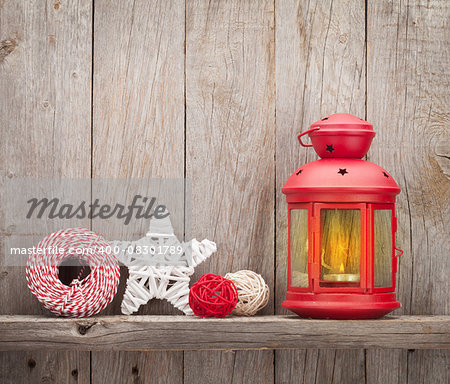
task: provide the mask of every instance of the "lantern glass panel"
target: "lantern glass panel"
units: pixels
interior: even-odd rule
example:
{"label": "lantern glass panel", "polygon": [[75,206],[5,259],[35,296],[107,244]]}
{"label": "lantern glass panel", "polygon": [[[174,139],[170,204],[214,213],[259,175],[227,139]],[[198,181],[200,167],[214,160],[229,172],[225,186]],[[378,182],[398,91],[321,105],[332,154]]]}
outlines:
{"label": "lantern glass panel", "polygon": [[291,271],[291,286],[300,287],[309,287],[308,272],[308,209],[292,209],[290,212],[290,243]]}
{"label": "lantern glass panel", "polygon": [[321,244],[321,280],[325,281],[342,282],[360,282],[360,276],[361,238],[361,213],[359,209],[321,209],[321,231],[322,235]]}
{"label": "lantern glass panel", "polygon": [[376,209],[374,212],[374,287],[392,287],[392,256],[393,252],[392,233],[392,211],[387,209]]}

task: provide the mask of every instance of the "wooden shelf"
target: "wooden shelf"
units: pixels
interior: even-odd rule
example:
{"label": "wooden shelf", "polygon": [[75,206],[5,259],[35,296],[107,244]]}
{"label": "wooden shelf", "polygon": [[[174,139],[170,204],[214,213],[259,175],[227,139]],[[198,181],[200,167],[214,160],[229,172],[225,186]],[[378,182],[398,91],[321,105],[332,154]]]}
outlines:
{"label": "wooden shelf", "polygon": [[103,350],[238,350],[271,349],[340,348],[346,349],[359,348],[444,349],[450,348],[450,316],[392,316],[377,320],[321,320],[303,319],[293,316],[232,317],[223,319],[176,316],[119,316],[97,317],[86,319],[69,319],[28,316],[14,316],[2,315],[0,319],[0,350],[8,351],[50,349]]}

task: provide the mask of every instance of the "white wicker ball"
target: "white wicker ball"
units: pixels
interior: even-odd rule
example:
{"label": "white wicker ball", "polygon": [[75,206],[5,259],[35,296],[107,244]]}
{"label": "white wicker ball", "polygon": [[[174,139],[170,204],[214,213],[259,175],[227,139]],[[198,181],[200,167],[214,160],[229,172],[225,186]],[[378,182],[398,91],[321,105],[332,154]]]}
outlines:
{"label": "white wicker ball", "polygon": [[261,275],[249,270],[243,270],[233,273],[227,273],[224,278],[231,280],[236,286],[238,293],[238,301],[236,306],[232,313],[236,315],[241,315],[252,316],[267,305],[269,298],[269,287],[265,282]]}

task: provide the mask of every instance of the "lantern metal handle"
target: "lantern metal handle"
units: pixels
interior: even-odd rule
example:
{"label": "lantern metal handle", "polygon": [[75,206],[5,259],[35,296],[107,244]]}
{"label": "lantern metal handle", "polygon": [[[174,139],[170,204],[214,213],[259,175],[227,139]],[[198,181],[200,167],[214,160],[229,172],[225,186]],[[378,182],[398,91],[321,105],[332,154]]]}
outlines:
{"label": "lantern metal handle", "polygon": [[403,255],[403,250],[399,249],[400,248],[395,247],[395,250],[401,252],[397,255],[396,253],[395,257],[397,257],[397,258]]}
{"label": "lantern metal handle", "polygon": [[307,134],[308,134],[313,131],[321,129],[319,128],[321,127],[317,127],[310,129],[298,135],[298,139],[301,145],[305,147],[311,147],[314,145],[310,144],[306,144],[302,142],[301,137]]}

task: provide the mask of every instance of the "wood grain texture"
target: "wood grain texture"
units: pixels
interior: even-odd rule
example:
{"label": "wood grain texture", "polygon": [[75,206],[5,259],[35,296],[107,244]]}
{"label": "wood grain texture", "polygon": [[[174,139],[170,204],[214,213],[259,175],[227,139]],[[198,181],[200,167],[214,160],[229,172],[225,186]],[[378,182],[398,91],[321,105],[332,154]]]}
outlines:
{"label": "wood grain texture", "polygon": [[[122,179],[128,186],[118,181],[120,188],[125,188],[124,201],[132,201],[135,179],[150,183],[150,178],[184,178],[184,2],[179,0],[148,2],[138,0],[134,2],[119,2],[113,5],[106,1],[96,1],[96,13],[94,27],[94,75],[93,169],[94,187],[96,179]],[[101,233],[113,233],[117,239],[126,238],[128,231],[135,231],[135,225],[124,226],[122,222],[97,222],[93,229]],[[141,314],[176,312],[166,303],[155,300],[140,309]],[[104,313],[111,314],[120,314],[121,294]],[[148,229],[148,221],[142,220],[142,236]],[[167,28],[170,23],[175,28]],[[106,194],[116,192],[109,190]]]}
{"label": "wood grain texture", "polygon": [[399,270],[398,293],[403,306],[402,313],[448,314],[449,310],[447,272],[450,268],[449,257],[448,230],[450,183],[439,162],[446,154],[436,150],[448,139],[448,102],[450,95],[449,89],[450,33],[445,27],[450,11],[450,6],[433,1],[427,5],[422,1],[414,1],[407,6],[399,2],[369,2],[368,37],[369,50],[368,73],[368,118],[374,125],[377,135],[368,154],[368,159],[381,165],[390,171],[402,190],[397,201],[397,213],[399,225],[396,243],[406,252],[400,260]]}
{"label": "wood grain texture", "polygon": [[[281,189],[288,178],[299,166],[318,158],[311,148],[302,148],[296,139],[297,134],[309,128],[310,124],[327,115],[337,112],[346,112],[365,118],[365,6],[364,1],[323,1],[317,2],[276,0],[276,86],[277,90],[276,113],[276,290],[275,304],[276,313],[288,313],[280,306],[286,296],[287,256],[288,243],[287,224],[287,205]],[[276,382],[294,382],[298,381],[319,383],[336,382],[331,380],[341,374],[351,382],[359,382],[350,378],[363,378],[365,374],[365,355],[363,350],[347,351],[312,351],[276,351]],[[307,360],[306,371],[299,365],[291,366],[297,358]],[[346,363],[343,368],[338,362],[345,359]],[[315,367],[316,374],[311,374],[310,366]]]}
{"label": "wood grain texture", "polygon": [[3,384],[13,384],[38,383],[71,384],[75,383],[86,384],[90,383],[90,353],[85,351],[53,351],[49,352],[39,351],[17,351],[17,352],[0,353],[0,382]]}
{"label": "wood grain texture", "polygon": [[[245,1],[234,0],[224,2],[199,0],[187,2],[186,19],[186,162],[187,177],[193,181],[193,195],[192,237],[202,238],[207,237],[217,242],[218,252],[198,268],[195,279],[205,272],[223,274],[243,269],[251,269],[261,274],[269,286],[271,297],[269,304],[262,313],[273,313],[274,252],[274,224],[273,219],[274,197],[274,127],[275,105],[274,64],[274,4],[271,0]],[[261,378],[261,374],[269,373],[263,380],[270,383],[273,379],[273,351],[258,352],[242,352],[232,358],[223,352],[185,353],[185,382],[239,382],[250,377]],[[224,364],[204,364],[204,360],[220,362]],[[242,372],[242,361],[246,362],[248,372]]]}
{"label": "wood grain texture", "polygon": [[408,350],[408,383],[431,383],[444,384],[450,382],[450,350],[434,350],[430,351],[426,350],[421,351],[415,350]]}
{"label": "wood grain texture", "polygon": [[[4,2],[0,10],[0,44],[5,45],[7,41],[14,42],[14,49],[9,49],[7,56],[4,50],[0,68],[0,125],[2,195],[7,180],[24,177],[37,178],[90,178],[90,97],[91,75],[91,5],[85,1],[78,1],[56,9],[43,1],[37,1],[32,4],[17,5],[13,2]],[[23,267],[5,268],[1,261],[0,296],[0,312],[11,314],[30,314],[47,313],[27,288]],[[6,203],[1,206],[1,226],[4,226]],[[9,232],[14,232],[14,228],[1,228],[3,245],[4,236]],[[2,246],[0,257],[3,262],[4,251]],[[80,26],[73,31],[73,24]]]}
{"label": "wood grain texture", "polygon": [[[263,363],[268,360],[268,356],[273,355],[271,351],[252,351],[228,350],[224,352],[219,352],[201,351],[195,352],[195,359],[199,362],[195,369],[190,368],[185,366],[185,372],[184,381],[192,383],[219,383],[223,384],[234,383],[267,383],[273,381],[273,364]],[[257,366],[255,369],[255,362]],[[216,372],[220,370],[219,374]]]}
{"label": "wood grain texture", "polygon": [[[380,320],[323,320],[301,319],[295,316],[283,316],[231,317],[223,319],[180,316],[104,316],[85,319],[54,319],[35,316],[0,316],[0,350],[15,350],[39,348],[101,350],[226,350],[286,349],[307,348],[352,349],[366,347],[421,349],[450,349],[450,316],[429,316],[425,317],[413,316],[387,317]],[[331,360],[344,359],[337,354]],[[264,354],[259,354],[260,361],[266,358]],[[347,354],[345,360],[351,360],[351,354]],[[352,370],[350,363],[345,369]],[[252,357],[241,356],[246,360]]]}
{"label": "wood grain texture", "polygon": [[[5,213],[9,206],[5,200],[5,186],[8,181],[23,177],[38,178],[90,178],[90,117],[92,6],[89,1],[80,0],[60,5],[49,1],[41,1],[18,3],[14,1],[0,1],[0,155],[0,198],[1,202],[0,215],[1,244],[0,249],[0,314],[49,314],[27,288],[25,277],[25,267],[5,267],[3,260],[5,252],[5,234],[14,232],[14,225],[4,229]],[[74,382],[74,376],[81,383],[89,383],[89,352],[62,352],[30,351],[26,353],[0,353],[0,383],[46,382],[51,383],[65,383]]]}
{"label": "wood grain texture", "polygon": [[[407,364],[409,351],[407,350],[391,349],[370,349],[366,351],[367,383],[375,383],[386,382],[394,384],[401,384],[409,381]],[[417,381],[411,380],[412,384]]]}
{"label": "wood grain texture", "polygon": [[[169,178],[184,178],[184,43],[185,39],[184,22],[184,1],[178,0],[149,2],[140,0],[132,2],[111,2],[100,0],[95,2],[94,39],[95,54],[94,67],[93,177],[97,179],[110,178],[122,178],[130,181],[123,199],[131,201],[133,194],[132,179]],[[145,382],[150,374],[154,377],[158,371],[171,373],[167,378],[169,383],[182,380],[183,364],[183,352],[171,353],[157,352],[140,356],[136,354],[113,354],[106,352],[92,352],[92,358],[93,378],[93,382]],[[100,232],[118,234],[117,238],[127,239],[128,230],[134,231],[137,225],[126,227],[118,223],[98,223],[94,229]],[[162,313],[180,313],[165,301],[153,300],[139,310],[139,314]],[[120,314],[120,306],[127,278],[126,268],[122,268],[120,289],[114,301],[103,313]],[[148,230],[148,223],[142,221],[142,235]],[[138,375],[132,370],[138,360]],[[107,196],[112,191],[104,191]]]}
{"label": "wood grain texture", "polygon": [[171,383],[175,384],[183,382],[183,354],[178,352],[168,352],[164,353],[156,352],[131,352],[119,351],[121,352],[99,353],[92,353],[92,364],[95,368],[92,373],[91,384],[108,384],[117,382],[130,384],[143,383]]}
{"label": "wood grain texture", "polygon": [[[398,296],[403,308],[395,313],[414,314],[449,314],[448,290],[449,252],[448,236],[449,210],[449,120],[448,101],[450,96],[449,89],[450,35],[448,25],[450,10],[449,4],[438,1],[415,0],[406,3],[399,1],[369,1],[367,16],[368,59],[367,120],[372,122],[377,133],[367,158],[386,168],[393,176],[402,190],[397,200],[398,233],[397,245],[404,250],[398,269]],[[442,382],[448,375],[450,356],[448,352],[408,352],[407,359],[404,351],[393,350],[381,352],[367,351],[367,374],[369,383],[388,382],[404,382],[406,374],[409,383]]]}
{"label": "wood grain texture", "polygon": [[[359,360],[359,366],[354,362],[350,362],[354,357],[354,351],[350,350],[311,349],[303,350],[283,351],[284,354],[283,359],[284,364],[276,364],[276,383],[290,383],[294,382],[309,383],[360,383],[364,382],[364,360]],[[277,351],[277,354],[281,351]]]}
{"label": "wood grain texture", "polygon": [[[280,190],[291,174],[301,165],[318,158],[312,148],[304,148],[300,146],[296,137],[299,132],[309,129],[309,125],[327,115],[337,112],[346,112],[365,117],[365,73],[364,2],[334,2],[330,1],[311,4],[301,1],[293,2],[282,0],[277,2],[276,55],[277,116],[276,123],[277,149],[276,153],[277,205],[276,210],[277,248],[277,270],[276,305],[277,311],[286,311],[279,308],[286,295],[287,245],[287,206],[285,197]],[[341,77],[335,78],[339,73]]]}

